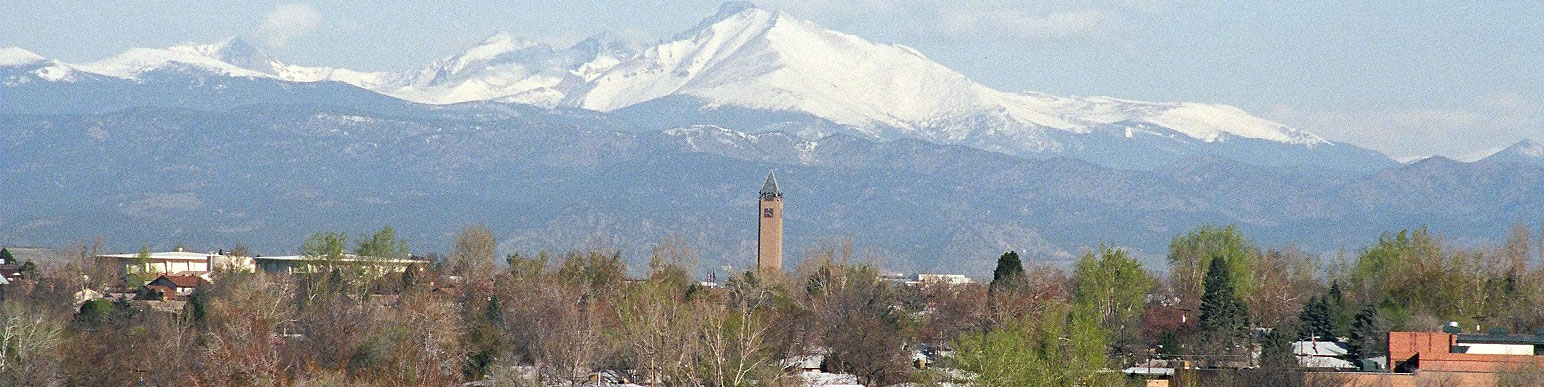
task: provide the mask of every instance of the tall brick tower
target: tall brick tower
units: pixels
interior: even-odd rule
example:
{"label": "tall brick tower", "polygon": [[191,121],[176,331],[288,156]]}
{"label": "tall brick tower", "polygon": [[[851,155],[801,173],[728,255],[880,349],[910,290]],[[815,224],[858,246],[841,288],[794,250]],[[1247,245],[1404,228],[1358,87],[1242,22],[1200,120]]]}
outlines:
{"label": "tall brick tower", "polygon": [[759,271],[764,273],[781,272],[783,228],[783,194],[778,185],[773,173],[769,172],[765,182],[759,193],[759,217],[757,263]]}

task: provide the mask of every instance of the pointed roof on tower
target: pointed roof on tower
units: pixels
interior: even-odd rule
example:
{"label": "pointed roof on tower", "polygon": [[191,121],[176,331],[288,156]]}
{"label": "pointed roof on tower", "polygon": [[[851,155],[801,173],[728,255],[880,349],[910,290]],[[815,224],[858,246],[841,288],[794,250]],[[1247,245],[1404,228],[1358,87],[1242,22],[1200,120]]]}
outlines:
{"label": "pointed roof on tower", "polygon": [[781,197],[782,193],[775,178],[775,173],[770,171],[763,186],[759,193],[763,196],[768,196]]}

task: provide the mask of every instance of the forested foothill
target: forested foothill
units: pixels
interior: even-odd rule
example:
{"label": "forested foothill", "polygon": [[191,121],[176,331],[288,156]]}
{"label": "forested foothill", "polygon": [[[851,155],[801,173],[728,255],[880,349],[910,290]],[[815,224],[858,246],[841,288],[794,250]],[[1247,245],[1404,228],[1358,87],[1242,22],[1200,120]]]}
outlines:
{"label": "forested foothill", "polygon": [[[819,375],[869,385],[1143,385],[1145,379],[1121,371],[1138,364],[1181,363],[1204,369],[1251,370],[1226,381],[1237,385],[1337,385],[1336,379],[1305,377],[1290,343],[1302,340],[1344,343],[1351,361],[1385,356],[1387,332],[1453,329],[1491,334],[1544,331],[1544,275],[1531,229],[1519,223],[1498,247],[1450,242],[1422,228],[1390,231],[1353,250],[1320,256],[1288,246],[1259,246],[1233,226],[1202,226],[1172,238],[1165,268],[1145,267],[1122,248],[1105,246],[1087,251],[1068,269],[1052,267],[1036,257],[1007,252],[999,257],[991,279],[968,284],[904,283],[884,276],[884,255],[858,249],[850,240],[834,240],[803,250],[797,266],[781,273],[741,272],[709,282],[695,278],[701,256],[681,237],[670,237],[654,245],[647,268],[626,268],[618,251],[592,247],[563,252],[520,252],[498,257],[493,232],[477,225],[458,234],[450,251],[386,276],[352,265],[290,275],[240,271],[214,271],[212,281],[176,303],[150,297],[79,299],[85,290],[108,295],[142,281],[95,260],[101,244],[73,246],[70,260],[31,266],[29,273],[0,288],[0,386],[145,385],[443,386],[459,384],[513,386],[619,384],[671,386],[798,386]],[[356,244],[340,233],[318,233],[302,244],[308,255],[355,253],[406,256],[411,249],[387,229]],[[10,265],[19,264],[9,251],[0,251]]]}

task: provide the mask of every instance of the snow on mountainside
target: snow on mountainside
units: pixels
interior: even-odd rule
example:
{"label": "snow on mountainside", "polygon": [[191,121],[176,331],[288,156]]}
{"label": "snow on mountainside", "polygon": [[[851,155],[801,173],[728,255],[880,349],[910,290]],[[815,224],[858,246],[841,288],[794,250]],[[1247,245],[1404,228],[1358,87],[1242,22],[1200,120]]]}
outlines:
{"label": "snow on mountainside", "polygon": [[[983,86],[909,48],[898,44],[879,44],[821,27],[778,11],[761,9],[747,3],[729,3],[695,27],[655,45],[641,49],[607,34],[561,49],[499,33],[462,52],[409,72],[371,72],[283,64],[236,37],[214,44],[176,46],[163,49],[133,49],[113,57],[80,66],[53,62],[21,49],[6,49],[0,66],[30,71],[39,81],[71,81],[86,73],[141,82],[146,74],[165,72],[272,79],[291,82],[337,81],[413,102],[440,104],[490,100],[547,107],[571,107],[610,113],[622,110],[636,122],[679,125],[710,124],[751,132],[777,131],[822,134],[845,132],[876,139],[912,138],[1024,156],[1112,157],[1111,146],[1123,157],[1160,151],[1179,158],[1200,154],[1244,154],[1245,161],[1297,163],[1331,154],[1350,155],[1331,164],[1354,165],[1363,161],[1382,162],[1386,157],[1352,146],[1339,146],[1315,135],[1249,114],[1232,106],[1191,102],[1157,103],[1102,97],[1064,97],[1035,93],[1009,93]],[[1249,144],[1220,146],[1240,138]],[[8,75],[7,85],[26,81]]]}
{"label": "snow on mountainside", "polygon": [[[633,46],[607,34],[590,38],[564,50],[555,50],[548,45],[519,39],[500,33],[459,54],[439,60],[416,71],[398,73],[357,71],[346,69],[292,65],[275,60],[241,39],[233,37],[213,44],[183,44],[162,49],[135,48],[106,59],[79,65],[64,64],[65,68],[129,80],[140,80],[145,74],[161,71],[189,71],[222,76],[264,78],[295,82],[338,81],[414,102],[437,104],[490,100],[554,107],[573,88],[585,82],[637,51]],[[45,59],[21,48],[6,48],[0,66],[19,66]]]}
{"label": "snow on mountainside", "polygon": [[1481,160],[1483,162],[1520,163],[1538,165],[1544,166],[1544,144],[1540,144],[1529,139],[1524,139]]}
{"label": "snow on mountainside", "polygon": [[16,47],[0,48],[0,66],[17,66],[24,65],[46,60],[45,58],[30,51]]}
{"label": "snow on mountainside", "polygon": [[240,47],[247,44],[237,39],[228,39],[220,43],[199,45],[190,44],[174,46],[165,49],[143,48],[135,48],[106,59],[76,66],[85,71],[127,79],[137,79],[147,73],[164,70],[184,69],[204,72],[220,75],[240,77],[274,77],[262,67],[247,68],[232,62],[245,62],[249,66],[273,66],[272,61],[262,62],[262,58],[225,55],[233,48],[236,54],[250,54],[256,51],[247,52]]}
{"label": "snow on mountainside", "polygon": [[0,67],[14,68],[20,70],[14,73],[5,74],[4,79],[0,79],[0,84],[7,86],[13,86],[34,81],[61,82],[70,82],[79,78],[80,72],[72,66],[52,60],[47,59],[30,51],[14,47],[0,49]]}
{"label": "snow on mountainside", "polygon": [[271,58],[240,38],[231,37],[214,44],[185,44],[162,49],[136,48],[106,59],[77,66],[81,69],[95,73],[128,79],[139,79],[142,75],[156,71],[184,69],[235,77],[247,77],[268,78],[298,82],[335,81],[348,83],[365,88],[374,88],[391,82],[398,77],[394,74],[383,72],[363,72],[325,67],[309,67],[286,64]]}
{"label": "snow on mountainside", "polygon": [[507,34],[499,33],[458,55],[445,58],[406,76],[402,82],[373,89],[411,101],[438,104],[485,100],[520,103],[549,107],[555,106],[572,90],[637,51],[631,45],[606,34],[590,38],[564,50],[555,50],[549,45],[515,38]]}
{"label": "snow on mountainside", "polygon": [[607,112],[668,96],[681,95],[702,98],[707,108],[730,106],[754,109],[803,112],[844,125],[855,126],[881,138],[916,137],[936,141],[1023,149],[1026,144],[978,143],[981,137],[1000,137],[1011,141],[1039,140],[1038,131],[1047,128],[1085,134],[1096,126],[1128,121],[1157,124],[1206,142],[1218,141],[1221,134],[1311,146],[1328,143],[1320,137],[1254,116],[1231,106],[1190,103],[1151,103],[1100,97],[1068,98],[1030,93],[1007,93],[985,87],[905,46],[875,44],[858,37],[820,28],[811,22],[740,3],[730,3],[693,30],[642,52],[639,56],[619,64],[564,101],[566,105]]}

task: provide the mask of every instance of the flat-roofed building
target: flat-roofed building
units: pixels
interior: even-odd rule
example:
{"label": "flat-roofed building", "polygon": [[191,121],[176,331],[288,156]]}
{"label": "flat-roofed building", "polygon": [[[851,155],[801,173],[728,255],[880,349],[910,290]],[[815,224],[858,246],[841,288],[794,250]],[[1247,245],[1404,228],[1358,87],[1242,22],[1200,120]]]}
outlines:
{"label": "flat-roofed building", "polygon": [[252,258],[227,255],[219,252],[201,253],[183,251],[179,249],[171,252],[153,252],[144,257],[137,253],[97,255],[96,259],[109,261],[121,267],[128,273],[167,274],[188,272],[203,273],[215,269],[238,270],[245,270],[249,271],[254,269]]}
{"label": "flat-roofed building", "polygon": [[1430,371],[1463,372],[1497,372],[1526,365],[1535,366],[1544,365],[1544,356],[1538,356],[1540,347],[1544,347],[1544,336],[1534,335],[1503,335],[1457,334],[1433,332],[1390,332],[1388,344],[1389,361],[1395,372]]}
{"label": "flat-roofed building", "polygon": [[281,256],[260,256],[252,258],[257,268],[265,272],[275,274],[286,274],[305,273],[321,271],[330,267],[370,268],[383,274],[390,272],[402,272],[411,264],[428,264],[424,260],[405,258],[391,258],[373,257],[345,254],[338,258],[332,259],[301,255]]}

